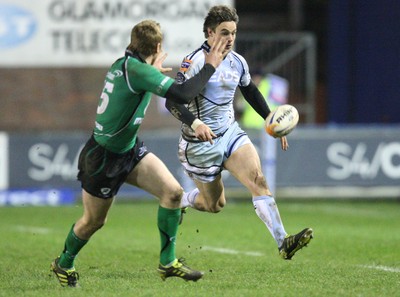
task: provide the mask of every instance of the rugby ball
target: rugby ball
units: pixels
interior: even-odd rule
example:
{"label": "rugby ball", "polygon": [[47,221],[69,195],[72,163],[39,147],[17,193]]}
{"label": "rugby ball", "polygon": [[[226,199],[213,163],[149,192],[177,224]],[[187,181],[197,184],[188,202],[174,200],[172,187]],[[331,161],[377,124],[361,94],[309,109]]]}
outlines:
{"label": "rugby ball", "polygon": [[265,129],[268,134],[274,138],[281,137],[288,135],[296,126],[299,120],[299,115],[297,110],[294,106],[287,104],[278,106],[275,110],[271,112],[265,120]]}

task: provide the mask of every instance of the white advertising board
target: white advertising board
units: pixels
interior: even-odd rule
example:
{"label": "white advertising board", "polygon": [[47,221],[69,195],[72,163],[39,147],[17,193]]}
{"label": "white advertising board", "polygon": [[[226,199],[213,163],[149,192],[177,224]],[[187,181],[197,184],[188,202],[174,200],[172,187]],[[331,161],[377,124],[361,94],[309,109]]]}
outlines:
{"label": "white advertising board", "polygon": [[199,46],[205,40],[202,30],[204,18],[211,6],[219,4],[233,5],[233,0],[108,0],[0,0],[0,67],[70,67],[90,66],[99,67],[108,66],[124,53],[125,49],[129,42],[131,28],[137,23],[145,19],[153,19],[160,23],[164,34],[164,51],[169,54],[164,64],[172,66],[179,65],[183,57]]}
{"label": "white advertising board", "polygon": [[8,157],[9,159],[8,152],[8,135],[4,132],[0,132],[0,190],[6,189],[8,188],[9,178],[9,166]]}

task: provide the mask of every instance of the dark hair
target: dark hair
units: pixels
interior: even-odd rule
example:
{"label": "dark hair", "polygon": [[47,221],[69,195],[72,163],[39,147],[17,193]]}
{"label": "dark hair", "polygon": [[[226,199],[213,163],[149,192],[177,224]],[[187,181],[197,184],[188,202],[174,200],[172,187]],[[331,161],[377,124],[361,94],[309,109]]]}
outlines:
{"label": "dark hair", "polygon": [[128,47],[128,49],[134,52],[137,52],[142,55],[146,58],[156,53],[157,49],[157,44],[162,42],[162,34],[160,24],[152,20],[144,20],[133,27],[131,34],[131,41]]}
{"label": "dark hair", "polygon": [[205,19],[203,26],[203,30],[205,38],[208,38],[208,33],[207,29],[211,27],[211,30],[215,31],[216,27],[223,22],[228,22],[232,21],[238,24],[239,20],[239,18],[236,12],[236,9],[225,5],[217,5],[219,6],[215,6],[211,7]]}

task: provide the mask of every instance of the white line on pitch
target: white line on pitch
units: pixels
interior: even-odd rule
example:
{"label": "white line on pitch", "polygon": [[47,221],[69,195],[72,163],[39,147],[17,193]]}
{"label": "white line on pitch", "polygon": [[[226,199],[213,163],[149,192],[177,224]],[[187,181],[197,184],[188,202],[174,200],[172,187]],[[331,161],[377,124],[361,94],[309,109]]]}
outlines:
{"label": "white line on pitch", "polygon": [[378,270],[389,272],[391,272],[400,273],[400,268],[388,267],[389,266],[375,265],[363,265],[361,266],[366,268]]}
{"label": "white line on pitch", "polygon": [[18,225],[14,227],[14,229],[19,232],[26,233],[45,234],[47,234],[51,232],[52,231],[48,228],[38,227],[28,226]]}
{"label": "white line on pitch", "polygon": [[201,250],[211,251],[224,254],[240,254],[250,256],[263,256],[264,254],[259,252],[245,251],[240,251],[231,249],[214,247],[208,246],[203,246]]}

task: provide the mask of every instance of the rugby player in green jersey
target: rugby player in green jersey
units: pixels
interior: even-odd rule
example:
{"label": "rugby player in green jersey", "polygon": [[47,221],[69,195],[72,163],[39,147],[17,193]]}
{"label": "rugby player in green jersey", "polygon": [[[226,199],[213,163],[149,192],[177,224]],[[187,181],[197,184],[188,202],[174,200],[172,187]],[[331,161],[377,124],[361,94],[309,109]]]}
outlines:
{"label": "rugby player in green jersey", "polygon": [[77,287],[79,276],[74,267],[75,257],[95,232],[105,224],[108,212],[121,185],[125,182],[142,189],[157,197],[159,201],[158,218],[157,222],[160,234],[161,243],[160,262],[157,270],[163,280],[169,277],[178,277],[188,281],[196,281],[202,277],[203,273],[190,268],[175,256],[175,245],[178,226],[181,214],[180,203],[183,193],[183,189],[161,160],[149,151],[137,135],[152,95],[153,94],[182,103],[186,103],[200,92],[223,59],[227,39],[220,38],[207,55],[203,68],[198,74],[183,84],[177,84],[175,80],[162,73],[172,70],[161,66],[167,55],[162,52],[162,32],[159,24],[151,20],[144,20],[133,27],[131,34],[131,40],[124,57],[116,60],[107,73],[103,90],[100,97],[93,134],[80,153],[78,168],[78,178],[82,186],[83,215],[72,226],[65,241],[64,250],[51,264],[51,268],[62,286]]}

